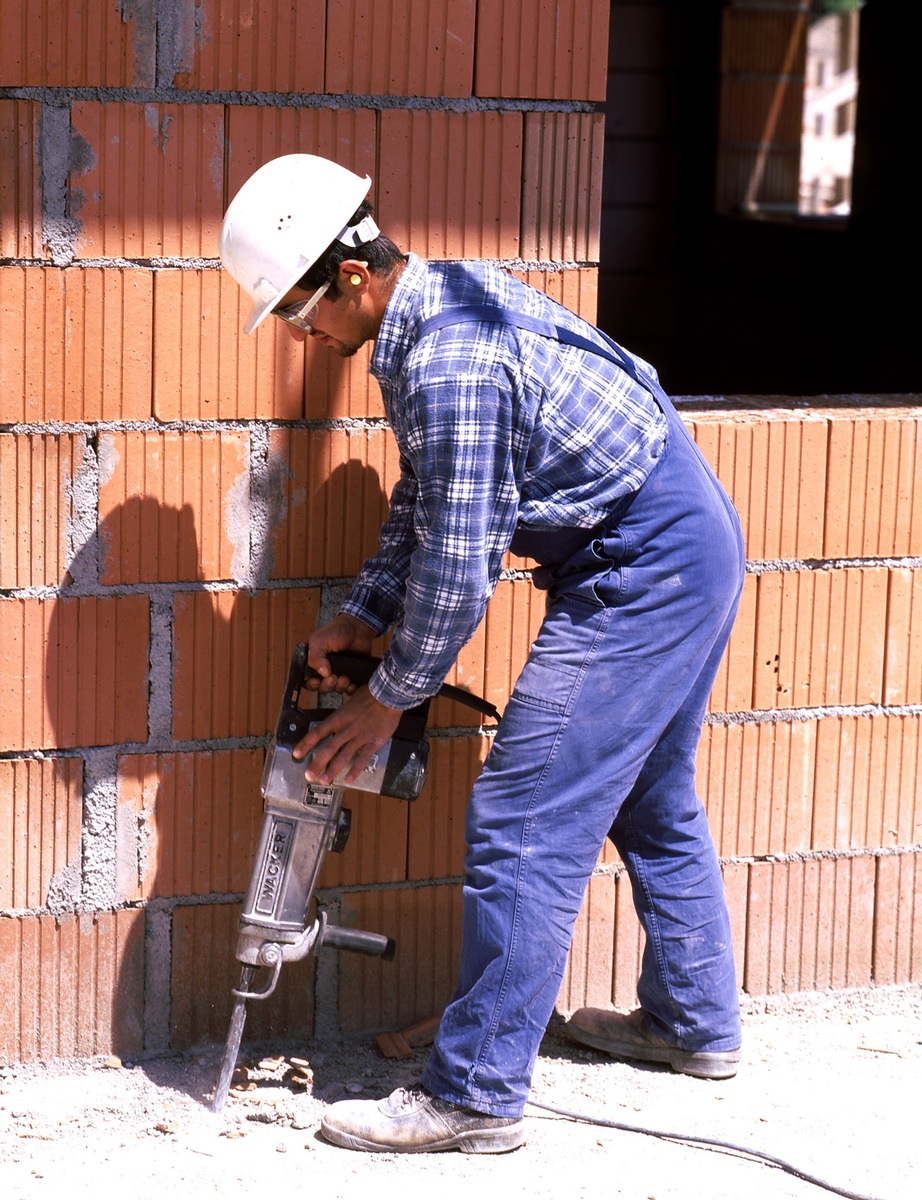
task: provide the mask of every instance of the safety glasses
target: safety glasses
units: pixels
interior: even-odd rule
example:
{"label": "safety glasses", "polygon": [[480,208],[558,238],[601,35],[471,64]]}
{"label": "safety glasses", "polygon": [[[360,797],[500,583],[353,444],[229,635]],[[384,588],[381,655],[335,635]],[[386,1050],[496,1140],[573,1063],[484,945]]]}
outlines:
{"label": "safety glasses", "polygon": [[317,316],[319,300],[323,297],[333,282],[331,278],[306,300],[276,308],[272,310],[274,315],[305,332],[312,332],[314,322]]}

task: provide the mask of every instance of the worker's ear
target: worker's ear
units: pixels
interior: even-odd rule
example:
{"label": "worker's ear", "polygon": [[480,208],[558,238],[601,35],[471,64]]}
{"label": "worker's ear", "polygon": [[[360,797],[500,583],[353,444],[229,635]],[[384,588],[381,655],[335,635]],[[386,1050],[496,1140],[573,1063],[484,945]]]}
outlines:
{"label": "worker's ear", "polygon": [[344,260],[340,266],[338,283],[340,292],[348,296],[354,294],[360,295],[367,291],[371,280],[371,276],[367,262],[359,260]]}

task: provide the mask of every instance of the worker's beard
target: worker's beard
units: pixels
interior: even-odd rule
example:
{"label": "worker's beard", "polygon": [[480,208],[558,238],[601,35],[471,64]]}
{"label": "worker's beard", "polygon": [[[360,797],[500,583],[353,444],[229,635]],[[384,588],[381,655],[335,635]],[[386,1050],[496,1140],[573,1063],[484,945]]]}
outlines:
{"label": "worker's beard", "polygon": [[330,351],[342,358],[348,358],[354,356],[364,343],[364,341],[354,344],[345,342],[330,335],[317,331],[314,335],[315,339],[320,341],[321,346],[325,349]]}

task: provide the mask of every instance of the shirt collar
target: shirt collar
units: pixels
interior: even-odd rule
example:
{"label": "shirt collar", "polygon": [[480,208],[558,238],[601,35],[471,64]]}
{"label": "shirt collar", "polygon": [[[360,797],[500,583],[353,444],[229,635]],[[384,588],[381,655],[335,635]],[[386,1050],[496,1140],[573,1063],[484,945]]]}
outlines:
{"label": "shirt collar", "polygon": [[377,379],[394,379],[400,370],[410,345],[412,324],[418,309],[428,272],[428,263],[411,253],[407,255],[406,265],[395,285],[389,298],[375,342],[370,364],[370,371]]}

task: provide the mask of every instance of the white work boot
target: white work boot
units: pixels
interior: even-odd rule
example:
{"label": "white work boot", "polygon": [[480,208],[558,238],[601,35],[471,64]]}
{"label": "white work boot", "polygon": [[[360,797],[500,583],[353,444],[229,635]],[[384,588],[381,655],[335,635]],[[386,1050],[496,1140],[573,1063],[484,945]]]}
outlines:
{"label": "white work boot", "polygon": [[383,1100],[347,1100],[334,1103],[323,1117],[320,1132],[328,1140],[341,1147],[357,1150],[387,1152],[425,1152],[457,1149],[467,1153],[499,1153],[516,1149],[525,1142],[524,1119],[495,1117],[437,1098],[419,1086],[399,1088]]}

